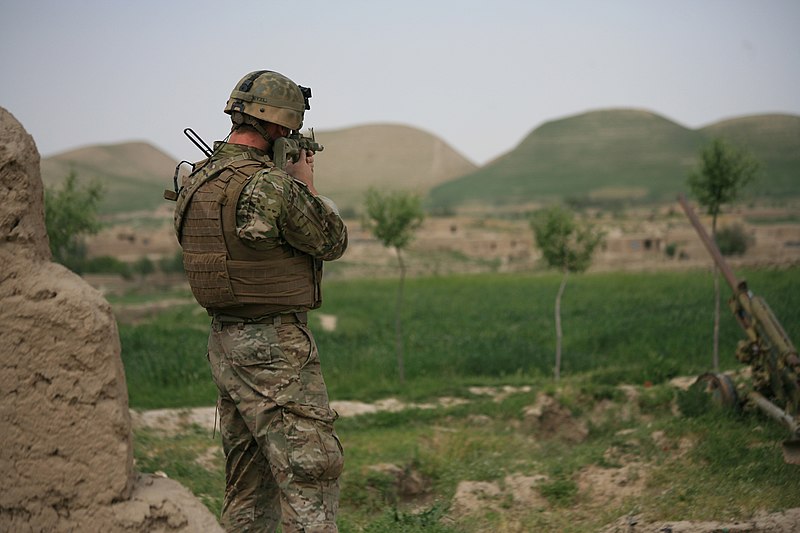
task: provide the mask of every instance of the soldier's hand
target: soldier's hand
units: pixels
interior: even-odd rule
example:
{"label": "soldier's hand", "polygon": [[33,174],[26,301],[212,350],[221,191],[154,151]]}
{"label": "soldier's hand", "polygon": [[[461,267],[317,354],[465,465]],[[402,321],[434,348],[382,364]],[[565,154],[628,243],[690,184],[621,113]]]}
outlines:
{"label": "soldier's hand", "polygon": [[299,157],[297,162],[287,161],[285,171],[291,176],[307,185],[312,194],[316,195],[318,194],[314,186],[314,153],[301,148]]}

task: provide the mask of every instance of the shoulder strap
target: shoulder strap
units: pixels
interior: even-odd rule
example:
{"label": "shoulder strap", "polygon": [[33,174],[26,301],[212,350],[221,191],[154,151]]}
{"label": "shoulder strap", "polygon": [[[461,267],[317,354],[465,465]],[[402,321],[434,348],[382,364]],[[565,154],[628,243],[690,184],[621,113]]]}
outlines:
{"label": "shoulder strap", "polygon": [[174,228],[179,241],[180,241],[181,232],[184,216],[193,196],[199,188],[228,168],[248,179],[251,177],[243,173],[241,169],[250,165],[256,165],[270,167],[274,166],[273,162],[254,159],[249,152],[244,152],[235,156],[213,162],[208,160],[204,162],[197,174],[188,178],[188,186],[183,187],[179,194],[174,213]]}

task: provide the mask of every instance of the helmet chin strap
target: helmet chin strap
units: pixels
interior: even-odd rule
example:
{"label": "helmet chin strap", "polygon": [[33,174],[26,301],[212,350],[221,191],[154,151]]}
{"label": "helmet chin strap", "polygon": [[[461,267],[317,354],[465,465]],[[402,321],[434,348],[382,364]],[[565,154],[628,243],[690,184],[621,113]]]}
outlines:
{"label": "helmet chin strap", "polygon": [[243,113],[236,111],[232,113],[232,121],[234,124],[234,129],[242,125],[247,125],[254,128],[268,144],[271,148],[273,145],[275,140],[269,134],[261,121],[258,120]]}

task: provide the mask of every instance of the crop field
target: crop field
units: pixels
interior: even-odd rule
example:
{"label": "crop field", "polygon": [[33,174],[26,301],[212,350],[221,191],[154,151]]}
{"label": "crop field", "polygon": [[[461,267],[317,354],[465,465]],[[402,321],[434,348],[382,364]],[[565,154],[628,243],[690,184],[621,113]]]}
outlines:
{"label": "crop field", "polygon": [[[396,280],[343,281],[324,285],[324,306],[310,315],[311,328],[318,342],[331,398],[342,400],[373,401],[390,395],[412,400],[454,394],[469,385],[493,383],[520,384],[551,376],[555,349],[554,301],[560,278],[555,275],[477,275],[407,280],[402,317],[405,345],[406,384],[397,381],[394,335]],[[686,273],[573,275],[568,281],[562,304],[564,338],[562,375],[591,375],[592,382],[606,385],[658,383],[679,375],[696,374],[711,369],[713,287],[710,273]],[[186,304],[173,307],[144,322],[119,325],[132,408],[186,407],[214,404],[216,390],[209,384],[205,350],[209,318],[186,294]],[[766,298],[792,339],[800,336],[800,269],[748,272],[744,274],[754,292]],[[720,358],[724,370],[740,366],[732,355],[742,334],[724,304],[729,292],[723,285]],[[320,314],[336,316],[336,330],[326,331],[320,327]]]}
{"label": "crop field", "polygon": [[[340,530],[377,532],[594,531],[628,516],[642,521],[735,520],[800,506],[799,467],[783,464],[780,445],[786,430],[756,413],[731,414],[716,411],[668,382],[674,378],[710,371],[713,289],[711,274],[698,272],[642,274],[600,273],[570,277],[562,304],[564,338],[561,380],[556,384],[552,376],[555,346],[554,301],[560,278],[555,275],[477,275],[407,279],[402,317],[406,381],[398,382],[394,332],[396,280],[352,280],[326,283],[324,307],[310,315],[332,401],[376,402],[388,398],[417,405],[445,398],[455,400],[436,408],[416,408],[341,418],[336,426],[346,450],[346,466],[342,481]],[[167,300],[181,302],[131,322],[120,321],[120,335],[132,409],[212,407],[216,397],[204,355],[209,318],[185,293],[153,295],[149,301]],[[215,512],[219,511],[224,484],[218,438],[205,428],[189,425],[176,434],[141,427],[135,433],[137,469],[163,472],[187,485]],[[800,337],[800,268],[739,272],[756,294],[765,297],[793,341]],[[732,354],[742,334],[724,304],[730,292],[723,286],[720,356],[722,370],[742,370]],[[528,415],[544,396],[554,399],[560,419],[552,428],[536,425]],[[116,309],[143,304],[141,295],[110,300]]]}

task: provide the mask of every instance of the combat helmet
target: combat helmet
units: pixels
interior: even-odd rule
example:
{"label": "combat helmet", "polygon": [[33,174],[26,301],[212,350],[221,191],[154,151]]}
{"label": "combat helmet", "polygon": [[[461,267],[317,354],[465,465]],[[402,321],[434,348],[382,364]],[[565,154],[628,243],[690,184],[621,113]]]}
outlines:
{"label": "combat helmet", "polygon": [[273,71],[262,70],[252,72],[243,77],[234,88],[228,100],[224,112],[230,115],[234,124],[253,124],[253,119],[274,123],[296,131],[301,128],[304,116],[304,111],[310,108],[308,100],[311,96],[310,88],[301,87],[285,76]]}

